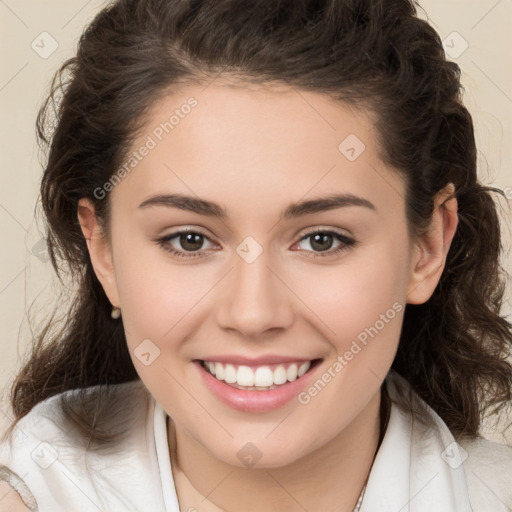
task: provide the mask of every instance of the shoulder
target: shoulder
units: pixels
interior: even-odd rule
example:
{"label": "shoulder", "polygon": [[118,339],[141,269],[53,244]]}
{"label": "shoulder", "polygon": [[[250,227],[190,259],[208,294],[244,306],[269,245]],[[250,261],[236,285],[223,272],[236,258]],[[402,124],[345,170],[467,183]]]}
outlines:
{"label": "shoulder", "polygon": [[459,439],[458,443],[461,450],[466,479],[474,511],[487,510],[492,503],[498,509],[500,502],[507,507],[507,510],[512,510],[512,447],[479,437],[475,439]]}
{"label": "shoulder", "polygon": [[26,487],[22,480],[17,475],[6,468],[0,466],[0,512],[33,512],[37,511],[37,505],[31,493]]}
{"label": "shoulder", "polygon": [[[140,380],[127,383],[66,391],[37,404],[27,415],[20,420],[9,438],[0,445],[0,468],[5,469],[0,479],[8,482],[5,474],[18,475],[27,492],[37,502],[40,510],[64,511],[72,509],[79,503],[84,511],[93,510],[90,500],[82,504],[86,495],[101,504],[106,499],[104,510],[110,510],[110,506],[117,506],[119,511],[129,509],[121,504],[134,505],[130,492],[137,493],[141,484],[148,486],[148,492],[155,492],[147,478],[141,477],[137,479],[131,475],[135,466],[150,478],[154,474],[155,466],[152,456],[154,400]],[[78,397],[83,406],[104,410],[97,424],[101,431],[115,434],[103,443],[91,447],[88,438],[75,422],[68,421],[68,415],[63,413],[63,407],[72,407],[69,411],[73,417],[73,399]],[[130,490],[121,495],[119,490],[128,484]],[[119,453],[123,452],[123,464],[119,464]]]}
{"label": "shoulder", "polygon": [[25,504],[15,489],[10,486],[5,482],[0,481],[0,512],[31,512],[29,508]]}
{"label": "shoulder", "polygon": [[[29,413],[22,417],[2,447],[7,447],[23,446],[27,439],[34,435],[38,438],[44,436],[47,440],[53,437],[58,445],[67,442],[68,447],[85,444],[82,448],[88,448],[89,439],[85,439],[85,431],[88,427],[85,413],[90,414],[95,421],[94,429],[100,431],[116,431],[115,425],[126,426],[146,418],[146,414],[140,414],[149,404],[151,400],[149,393],[140,380],[111,385],[99,385],[86,388],[74,389],[55,395],[37,404]],[[123,430],[117,429],[121,439]],[[91,436],[89,431],[86,436]]]}
{"label": "shoulder", "polygon": [[457,441],[466,451],[468,455],[467,462],[470,464],[476,464],[481,465],[494,464],[499,466],[504,470],[512,473],[512,446],[489,440],[479,435],[476,439],[466,438],[462,438]]}
{"label": "shoulder", "polygon": [[456,438],[439,415],[414,392],[406,380],[396,372],[391,372],[386,380],[395,410],[395,414],[407,427],[406,431],[414,432],[411,448],[420,461],[419,473],[423,468],[431,466],[445,472],[445,477],[456,492],[465,492],[471,504],[473,512],[512,512],[512,447],[489,440],[481,436]]}

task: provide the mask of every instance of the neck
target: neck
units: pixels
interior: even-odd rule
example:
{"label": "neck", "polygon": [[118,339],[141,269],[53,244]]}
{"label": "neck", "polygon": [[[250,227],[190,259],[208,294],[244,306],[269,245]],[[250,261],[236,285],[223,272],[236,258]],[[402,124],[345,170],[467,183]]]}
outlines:
{"label": "neck", "polygon": [[270,512],[286,510],[291,512],[307,510],[311,512],[334,510],[341,512],[352,512],[369,474],[375,456],[383,436],[389,411],[385,392],[382,401],[380,389],[355,419],[342,431],[326,444],[286,466],[277,468],[243,468],[231,465],[217,459],[182,428],[169,419],[169,443],[174,481],[180,505],[180,510],[199,510],[203,512],[222,512],[226,511],[249,512],[264,510]]}

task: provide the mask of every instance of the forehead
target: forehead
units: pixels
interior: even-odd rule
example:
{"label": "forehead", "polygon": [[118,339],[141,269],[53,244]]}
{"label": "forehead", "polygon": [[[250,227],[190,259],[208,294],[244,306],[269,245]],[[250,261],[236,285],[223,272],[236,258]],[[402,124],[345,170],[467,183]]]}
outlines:
{"label": "forehead", "polygon": [[373,113],[335,102],[325,95],[286,86],[235,85],[216,82],[207,85],[188,85],[160,99],[152,105],[145,120],[145,124],[131,148],[133,166],[112,193],[121,197],[135,207],[154,193],[177,192],[197,196],[240,209],[272,204],[282,210],[283,202],[294,201],[307,195],[313,197],[335,192],[371,196],[379,203],[387,203],[388,207],[403,201],[403,185],[396,173],[386,168],[380,158]]}

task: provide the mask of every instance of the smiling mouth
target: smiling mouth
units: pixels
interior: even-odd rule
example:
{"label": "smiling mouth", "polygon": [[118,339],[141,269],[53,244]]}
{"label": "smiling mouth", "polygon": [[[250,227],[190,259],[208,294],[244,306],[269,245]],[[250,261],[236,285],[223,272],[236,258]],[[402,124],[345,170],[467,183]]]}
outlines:
{"label": "smiling mouth", "polygon": [[266,391],[278,388],[299,379],[322,361],[322,359],[315,359],[305,362],[293,362],[254,366],[227,364],[213,361],[197,360],[207,372],[218,380],[223,382],[237,389],[245,390]]}

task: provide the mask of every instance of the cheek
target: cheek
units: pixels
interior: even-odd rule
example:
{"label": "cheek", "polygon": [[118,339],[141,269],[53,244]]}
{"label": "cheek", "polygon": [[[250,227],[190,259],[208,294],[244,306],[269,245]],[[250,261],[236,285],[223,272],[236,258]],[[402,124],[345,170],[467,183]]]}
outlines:
{"label": "cheek", "polygon": [[154,338],[169,345],[189,316],[193,316],[202,298],[211,287],[212,274],[203,268],[175,264],[164,256],[150,264],[140,265],[141,259],[137,259],[135,253],[120,258],[116,276],[123,306],[123,322],[128,333],[133,333],[136,337],[130,343],[136,342],[138,337]]}
{"label": "cheek", "polygon": [[309,318],[322,333],[330,346],[329,354],[325,364],[326,378],[332,383],[313,407],[318,407],[333,400],[338,401],[343,394],[346,408],[355,409],[375,392],[391,366],[399,343],[403,315],[405,310],[408,255],[405,244],[383,242],[358,252],[338,265],[324,268],[323,273],[317,272],[307,280],[296,280],[294,289],[300,297],[307,298],[307,306],[313,313]]}
{"label": "cheek", "polygon": [[[319,267],[305,272],[300,277],[289,274],[289,279],[293,281],[293,289],[319,319],[324,322],[333,336],[344,340],[357,336],[358,332],[374,323],[396,303],[404,305],[408,279],[407,253],[402,245],[400,251],[390,243],[378,243],[355,252],[342,260],[336,265]],[[395,316],[391,312],[389,316]]]}
{"label": "cheek", "polygon": [[314,313],[309,318],[323,334],[330,347],[327,359],[324,363],[323,372],[313,384],[300,395],[300,402],[314,416],[321,417],[332,403],[337,403],[336,410],[330,410],[331,432],[325,432],[326,436],[332,435],[365,405],[378,390],[393,361],[398,345],[405,306],[405,296],[407,277],[407,253],[404,249],[405,244],[400,251],[392,244],[380,244],[358,253],[357,257],[338,266],[330,268],[321,276],[317,273],[315,278],[310,278],[307,283],[297,281],[297,294],[308,298],[307,307]]}
{"label": "cheek", "polygon": [[189,394],[183,392],[181,385],[192,370],[187,363],[193,356],[185,353],[188,348],[187,342],[203,320],[201,313],[205,306],[204,298],[212,287],[211,271],[197,267],[174,264],[167,259],[165,254],[149,265],[141,265],[142,259],[137,257],[137,250],[118,258],[116,272],[122,305],[123,325],[131,358],[138,374],[153,395],[164,403],[170,395],[174,399],[168,410],[179,417],[179,411],[188,407]]}

